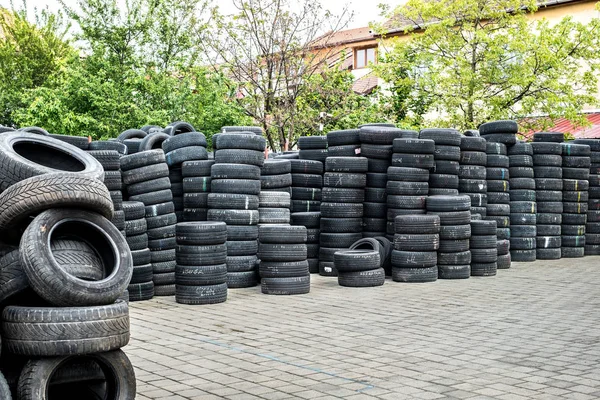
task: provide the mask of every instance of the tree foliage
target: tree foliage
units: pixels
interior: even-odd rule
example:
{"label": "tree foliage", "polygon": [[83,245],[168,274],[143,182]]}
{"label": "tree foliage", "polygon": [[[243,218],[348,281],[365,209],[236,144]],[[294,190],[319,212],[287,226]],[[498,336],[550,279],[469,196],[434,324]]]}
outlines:
{"label": "tree foliage", "polygon": [[582,122],[581,110],[583,106],[596,104],[598,81],[596,77],[600,60],[600,21],[596,18],[588,24],[581,24],[568,15],[554,26],[544,19],[538,20],[527,19],[527,14],[536,11],[536,2],[532,0],[467,0],[440,2],[421,0],[409,0],[405,5],[396,9],[392,15],[402,15],[409,23],[405,33],[410,33],[410,40],[398,40],[378,68],[379,73],[391,85],[392,103],[396,115],[418,124],[425,121],[439,125],[468,129],[490,120],[544,115],[550,118],[529,120],[536,123],[546,123],[558,117],[566,117],[575,122]]}
{"label": "tree foliage", "polygon": [[312,77],[324,68],[329,50],[316,51],[318,44],[326,44],[328,38],[346,25],[348,18],[345,12],[340,16],[335,16],[323,9],[320,2],[312,0],[293,1],[289,0],[232,0],[237,12],[229,16],[220,14],[218,9],[213,10],[213,27],[210,31],[211,36],[203,41],[214,55],[213,66],[231,77],[239,94],[238,99],[248,115],[260,124],[267,133],[269,144],[272,149],[282,148],[297,135],[294,122],[298,115],[298,99],[307,88]]}

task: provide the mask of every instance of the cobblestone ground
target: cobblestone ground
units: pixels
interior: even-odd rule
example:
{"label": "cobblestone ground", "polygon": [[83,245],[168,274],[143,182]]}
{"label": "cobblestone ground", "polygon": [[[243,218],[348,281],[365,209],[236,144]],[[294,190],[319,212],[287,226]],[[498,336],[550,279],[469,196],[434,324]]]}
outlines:
{"label": "cobblestone ground", "polygon": [[131,304],[132,341],[125,350],[136,367],[139,399],[384,399],[599,399],[600,393],[600,256],[580,259],[514,264],[510,270],[503,270],[495,277],[421,284],[400,284],[387,280],[383,287],[359,289],[338,287],[336,278],[313,276],[310,295],[285,297],[261,295],[260,288],[230,290],[227,303],[209,306],[179,306],[172,297]]}

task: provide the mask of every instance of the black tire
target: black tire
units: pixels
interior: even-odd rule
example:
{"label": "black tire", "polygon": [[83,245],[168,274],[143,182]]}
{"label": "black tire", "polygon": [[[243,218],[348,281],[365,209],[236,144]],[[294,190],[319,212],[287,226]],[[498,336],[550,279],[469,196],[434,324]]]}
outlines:
{"label": "black tire", "polygon": [[471,275],[471,265],[438,265],[438,279],[468,279]]}
{"label": "black tire", "polygon": [[258,238],[258,226],[254,225],[237,226],[235,225],[227,225],[227,240],[249,240]]}
{"label": "black tire", "polygon": [[497,262],[491,262],[487,263],[471,263],[471,276],[478,276],[482,277],[487,276],[495,276],[497,273]]}
{"label": "black tire", "polygon": [[362,173],[355,173],[333,172],[326,172],[323,177],[323,186],[326,187],[351,188],[364,188],[366,185],[366,174]]}
{"label": "black tire", "polygon": [[281,159],[270,159],[265,161],[263,166],[261,169],[261,176],[281,175],[286,174],[291,174],[291,164],[289,160]]}
{"label": "black tire", "polygon": [[244,272],[255,271],[258,264],[258,259],[256,255],[245,255],[243,256],[228,256],[226,259],[227,270],[229,273],[234,272]]}
{"label": "black tire", "polygon": [[166,133],[160,132],[154,132],[147,135],[140,143],[139,147],[139,151],[143,151],[157,149],[161,149],[163,142],[172,137]]}
{"label": "black tire", "polygon": [[165,163],[155,164],[145,167],[141,167],[137,168],[127,171],[123,171],[122,174],[123,183],[129,185],[165,177],[169,177],[169,170],[168,166]]}
{"label": "black tire", "polygon": [[457,252],[437,252],[438,265],[463,265],[471,263],[471,254],[470,250],[465,250]]}
{"label": "black tire", "polygon": [[[18,398],[25,400],[47,400],[53,398],[49,393],[56,395],[60,398],[68,398],[72,396],[76,398],[101,399],[97,391],[90,385],[78,385],[79,381],[72,384],[60,385],[61,371],[68,371],[68,368],[78,368],[80,373],[84,372],[86,379],[91,375],[86,373],[92,365],[97,369],[106,389],[101,391],[110,399],[133,399],[136,394],[136,383],[134,369],[126,355],[119,350],[99,354],[89,355],[84,358],[72,356],[29,360],[22,370],[18,386]],[[10,400],[10,396],[1,398]]]}
{"label": "black tire", "polygon": [[433,251],[438,249],[440,242],[438,234],[396,234],[394,237],[394,249],[402,251]]}
{"label": "black tire", "polygon": [[431,196],[427,198],[426,205],[428,211],[468,211],[471,205],[471,199],[467,196],[463,195],[461,196]]}
{"label": "black tire", "polygon": [[541,260],[545,260],[560,259],[562,255],[561,252],[561,248],[559,247],[557,248],[540,248],[536,249],[536,259]]}
{"label": "black tire", "polygon": [[207,205],[209,209],[226,209],[249,210],[258,210],[259,206],[259,196],[255,195],[232,193],[209,193],[207,197]]}
{"label": "black tire", "polygon": [[320,212],[300,212],[296,213],[291,213],[291,221],[292,225],[301,225],[307,228],[320,228],[320,222],[321,216]]}
{"label": "black tire", "polygon": [[435,164],[434,154],[418,154],[398,153],[394,153],[391,159],[393,166],[401,167],[420,168],[428,169],[429,168],[433,168]]}
{"label": "black tire", "polygon": [[[124,237],[110,222],[100,215],[85,211],[62,209],[52,209],[44,212],[34,219],[23,235],[23,246],[21,246],[21,262],[32,287],[39,295],[52,304],[68,306],[105,304],[114,302],[126,288],[132,273],[132,259]],[[61,234],[79,238],[90,245],[102,259],[107,277],[100,281],[85,281],[69,274],[61,268],[54,258],[51,250],[37,245],[39,243],[46,243],[53,237],[61,236]]]}
{"label": "black tire", "polygon": [[206,138],[204,134],[200,132],[191,131],[185,133],[174,136],[169,135],[162,143],[162,148],[166,155],[167,154],[175,150],[190,147],[207,147],[207,142]]}
{"label": "black tire", "polygon": [[[379,250],[344,250],[335,252],[334,257],[334,266],[339,273],[365,271],[377,269],[381,266],[381,259]],[[327,247],[334,247],[332,246],[324,246]]]}
{"label": "black tire", "polygon": [[307,235],[305,226],[272,225],[274,226],[259,226],[259,239],[261,243],[296,243],[298,244],[305,243]]}
{"label": "black tire", "polygon": [[227,266],[224,262],[223,264],[198,266],[191,266],[177,265],[175,269],[175,281],[176,285],[202,286],[223,284],[227,282]]}
{"label": "black tire", "polygon": [[308,274],[302,277],[264,278],[261,281],[261,291],[263,294],[282,295],[290,295],[307,294],[310,290],[310,275]]}
{"label": "black tire", "polygon": [[429,139],[434,141],[437,145],[441,145],[460,146],[461,138],[462,135],[457,130],[453,129],[429,128],[431,129],[422,129],[419,133],[419,139]]}
{"label": "black tire", "polygon": [[327,133],[328,147],[344,145],[353,144],[360,144],[360,129],[348,129],[346,130],[331,131]]}
{"label": "black tire", "polygon": [[8,132],[0,136],[0,163],[3,172],[0,176],[0,191],[22,180],[33,176],[58,172],[74,172],[81,176],[103,180],[104,176],[104,171],[100,162],[90,155],[74,146],[60,142],[50,137],[26,132]]}
{"label": "black tire", "polygon": [[439,257],[440,253],[456,253],[461,252],[468,251],[470,247],[470,239],[456,239],[454,240],[440,240],[438,251],[439,249],[438,258],[438,264],[442,263],[441,262]]}
{"label": "black tire", "polygon": [[440,232],[440,217],[437,215],[406,215],[404,216],[397,216],[394,221],[396,233],[403,234],[435,234]]}
{"label": "black tire", "polygon": [[96,211],[110,220],[113,216],[113,205],[109,192],[101,182],[95,179],[73,173],[53,173],[32,177],[18,182],[0,194],[0,230],[7,230],[22,220],[50,208],[63,207],[70,207],[81,208]]}
{"label": "black tire", "polygon": [[221,150],[225,149],[244,150],[250,150],[257,151],[262,153],[265,150],[266,142],[265,138],[254,134],[237,134],[221,133],[218,138],[217,153]]}
{"label": "black tire", "polygon": [[215,164],[214,160],[194,160],[192,161],[187,161],[182,163],[181,168],[181,172],[182,178],[188,177],[211,176],[211,167]]}
{"label": "black tire", "polygon": [[229,272],[227,275],[227,284],[228,288],[242,288],[253,287],[258,284],[258,275],[256,271],[250,271],[246,272]]}
{"label": "black tire", "polygon": [[291,168],[291,173],[294,174],[300,173],[301,174],[311,174],[322,175],[324,171],[324,167],[323,163],[319,161],[299,159],[300,160],[290,160]]}
{"label": "black tire", "polygon": [[392,268],[392,280],[396,282],[418,283],[422,283],[431,282],[437,281],[438,275],[438,269],[437,265],[432,267],[422,268]]}
{"label": "black tire", "polygon": [[190,146],[173,150],[165,154],[167,164],[172,167],[173,166],[180,165],[184,162],[188,161],[201,160],[208,160],[208,154],[206,148],[201,146]]}
{"label": "black tire", "polygon": [[213,179],[211,183],[211,191],[214,193],[228,193],[243,194],[254,195],[258,196],[261,190],[261,185],[260,180],[240,179]]}
{"label": "black tire", "polygon": [[256,166],[252,166],[241,164],[214,164],[211,169],[211,175],[212,179],[232,179],[255,180],[260,180],[260,168]]}
{"label": "black tire", "polygon": [[405,137],[405,135],[413,135],[417,133],[414,131],[408,131],[397,129],[393,124],[387,124],[385,125],[361,125],[359,134],[360,142],[378,145],[391,145],[395,139]]}
{"label": "black tire", "polygon": [[[215,154],[215,160],[216,164],[227,163],[251,165],[262,167],[264,163],[264,154],[262,151],[239,149],[219,149]],[[221,137],[218,139],[221,140]]]}
{"label": "black tire", "polygon": [[395,181],[418,182],[429,182],[429,171],[422,169],[418,168],[398,167],[389,167],[387,172],[388,180]]}
{"label": "black tire", "polygon": [[430,174],[429,183],[430,188],[456,189],[460,188],[459,187],[459,179],[457,175],[441,174],[434,174]]}
{"label": "black tire", "polygon": [[8,306],[3,310],[2,319],[3,343],[10,353],[34,357],[41,357],[84,354],[103,352],[117,349],[126,345],[129,340],[129,319],[127,302],[119,301],[113,304],[93,306],[61,308]]}
{"label": "black tire", "polygon": [[383,268],[352,272],[338,272],[338,285],[346,287],[369,287],[382,286],[385,281],[385,272]]}
{"label": "black tire", "polygon": [[264,190],[273,190],[279,188],[284,188],[292,186],[292,176],[289,172],[288,174],[272,175],[260,176],[261,188]]}
{"label": "black tire", "polygon": [[481,124],[478,129],[481,135],[496,134],[516,134],[518,131],[518,125],[516,121],[510,120],[500,120]]}
{"label": "black tire", "polygon": [[121,155],[127,154],[128,149],[123,143],[116,141],[91,141],[88,147],[90,151],[104,151],[106,150],[111,151],[117,151]]}
{"label": "black tire", "polygon": [[419,154],[433,154],[435,150],[435,142],[430,139],[396,138],[393,142],[393,153]]}
{"label": "black tire", "polygon": [[223,283],[206,285],[191,285],[175,284],[175,299],[177,303],[190,305],[215,304],[225,302],[227,298],[227,283]]}
{"label": "black tire", "polygon": [[391,265],[395,268],[425,268],[432,267],[437,265],[437,252],[433,251],[423,252],[392,250],[391,257]]}
{"label": "black tire", "polygon": [[480,130],[480,134],[489,142],[494,142],[503,144],[507,146],[511,146],[517,143],[517,139],[515,133],[503,133],[483,134]]}
{"label": "black tire", "polygon": [[359,203],[327,203],[323,202],[320,206],[321,216],[325,218],[362,218],[363,214],[363,205]]}
{"label": "black tire", "polygon": [[362,218],[357,217],[355,218],[345,218],[341,219],[337,218],[322,217],[320,220],[320,229],[321,233],[360,233],[362,230]]}
{"label": "black tire", "polygon": [[258,258],[265,261],[301,261],[307,259],[307,252],[305,244],[283,244],[259,243]]}
{"label": "black tire", "polygon": [[227,251],[226,256],[238,256],[256,254],[258,250],[258,242],[255,240],[246,240],[242,241],[226,241]]}
{"label": "black tire", "polygon": [[327,136],[303,136],[298,138],[298,148],[303,150],[320,149],[327,149]]}
{"label": "black tire", "polygon": [[328,157],[325,166],[325,172],[352,173],[366,173],[368,170],[368,160],[363,157]]}
{"label": "black tire", "polygon": [[328,150],[326,149],[320,149],[316,150],[300,150],[298,154],[298,158],[302,159],[324,163],[326,160],[328,156]]}

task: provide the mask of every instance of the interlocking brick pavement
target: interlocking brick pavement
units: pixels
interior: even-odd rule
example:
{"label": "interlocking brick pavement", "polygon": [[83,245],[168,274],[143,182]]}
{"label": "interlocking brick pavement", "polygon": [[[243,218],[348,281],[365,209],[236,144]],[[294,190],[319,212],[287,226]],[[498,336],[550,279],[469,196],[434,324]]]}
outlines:
{"label": "interlocking brick pavement", "polygon": [[498,271],[498,276],[422,284],[401,284],[387,280],[384,286],[373,288],[345,288],[338,286],[336,279],[312,275],[311,294],[299,296],[263,296],[258,288],[230,290],[227,303],[207,306],[177,305],[172,297],[130,304],[132,342],[124,349],[136,367],[139,400],[264,399],[507,399],[600,399],[600,256],[529,263],[514,263],[512,269]]}

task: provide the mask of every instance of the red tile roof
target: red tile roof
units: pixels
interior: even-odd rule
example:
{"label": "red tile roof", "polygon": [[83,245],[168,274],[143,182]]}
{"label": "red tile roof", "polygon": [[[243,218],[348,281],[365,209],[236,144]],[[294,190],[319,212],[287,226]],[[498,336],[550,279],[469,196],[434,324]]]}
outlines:
{"label": "red tile roof", "polygon": [[378,85],[378,78],[375,74],[370,73],[355,81],[352,86],[352,90],[356,93],[363,95],[370,94]]}
{"label": "red tile roof", "polygon": [[[591,125],[586,127],[576,127],[572,125],[570,121],[564,118],[554,121],[554,126],[543,130],[546,131],[552,131],[572,134],[576,138],[600,138],[600,112],[596,113],[591,113],[585,114],[586,119],[590,122]],[[524,135],[527,137],[532,137],[534,132],[531,132]]]}

